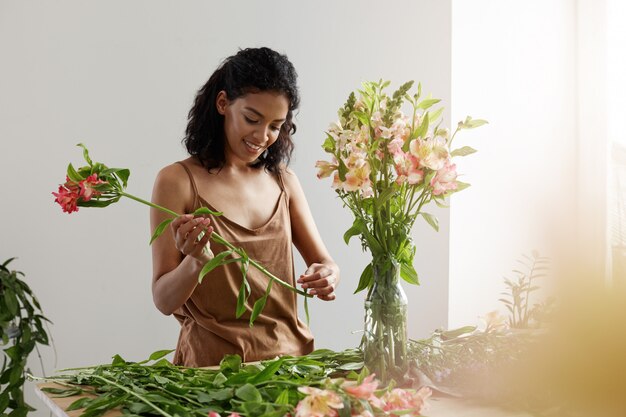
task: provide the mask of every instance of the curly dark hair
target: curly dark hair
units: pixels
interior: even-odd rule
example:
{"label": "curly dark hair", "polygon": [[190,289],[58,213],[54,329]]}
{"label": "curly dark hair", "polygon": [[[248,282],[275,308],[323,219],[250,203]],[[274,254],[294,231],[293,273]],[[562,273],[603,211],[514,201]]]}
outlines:
{"label": "curly dark hair", "polygon": [[297,84],[297,74],[294,67],[287,57],[266,47],[239,50],[236,54],[225,59],[203,87],[197,93],[194,104],[188,115],[188,123],[183,141],[189,154],[197,157],[208,170],[223,167],[225,161],[224,146],[224,116],[219,113],[216,106],[216,99],[219,92],[223,90],[230,101],[251,93],[269,91],[285,94],[289,102],[289,109],[285,121],[282,125],[277,140],[251,166],[256,167],[263,167],[271,172],[276,172],[281,164],[289,164],[294,146],[291,136],[296,132],[296,127],[292,119],[294,110],[298,108],[300,99]]}

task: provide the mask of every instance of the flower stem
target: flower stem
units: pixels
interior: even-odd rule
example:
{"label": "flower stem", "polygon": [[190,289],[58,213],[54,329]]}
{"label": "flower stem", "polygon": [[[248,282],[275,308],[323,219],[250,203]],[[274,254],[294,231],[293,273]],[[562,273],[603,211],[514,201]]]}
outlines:
{"label": "flower stem", "polygon": [[[314,297],[304,291],[300,290],[272,274],[265,268],[255,261],[251,259],[249,261],[253,266],[271,279],[276,280],[281,285],[305,297]],[[161,206],[124,192],[120,192],[120,195],[131,199],[167,213],[175,217],[181,216],[180,214]],[[242,256],[241,250],[233,245],[218,234],[213,231],[212,237],[215,241],[222,244]]]}

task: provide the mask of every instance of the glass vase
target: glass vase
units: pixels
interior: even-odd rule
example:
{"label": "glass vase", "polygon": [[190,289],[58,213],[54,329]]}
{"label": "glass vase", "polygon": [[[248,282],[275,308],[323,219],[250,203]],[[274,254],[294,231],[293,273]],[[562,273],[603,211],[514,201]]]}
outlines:
{"label": "glass vase", "polygon": [[401,381],[408,369],[407,346],[407,297],[400,283],[400,266],[394,262],[373,263],[374,280],[365,300],[365,318],[364,333],[362,342],[365,364],[372,373],[376,373],[378,379],[387,384],[392,378]]}

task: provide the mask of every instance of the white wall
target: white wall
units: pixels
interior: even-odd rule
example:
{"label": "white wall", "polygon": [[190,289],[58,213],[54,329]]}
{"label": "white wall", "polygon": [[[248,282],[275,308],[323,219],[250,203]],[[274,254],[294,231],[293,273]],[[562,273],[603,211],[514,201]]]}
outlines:
{"label": "white wall", "polygon": [[576,171],[577,147],[576,119],[584,116],[577,113],[576,56],[576,2],[568,0],[540,1],[514,1],[476,0],[471,2],[452,1],[452,120],[459,120],[468,115],[489,120],[490,124],[474,131],[465,131],[457,144],[474,146],[479,152],[459,162],[458,169],[473,186],[453,197],[450,215],[450,328],[476,322],[480,316],[493,309],[506,311],[497,300],[504,289],[503,276],[513,277],[511,271],[522,254],[537,248],[543,255],[556,256],[576,208],[577,179],[589,173]]}
{"label": "white wall", "polygon": [[[116,166],[132,168],[129,192],[149,198],[155,174],[162,166],[186,157],[180,143],[192,97],[223,58],[246,46],[269,46],[288,54],[299,72],[302,98],[293,168],[299,176],[324,240],[342,269],[343,280],[334,303],[313,302],[311,325],[319,346],[340,349],[358,345],[363,316],[362,294],[352,295],[362,269],[368,261],[356,241],[348,248],[340,238],[352,222],[328,184],[315,179],[314,161],[325,157],[320,147],[325,130],[348,95],[366,79],[388,78],[398,85],[408,79],[421,80],[426,90],[450,104],[450,1],[429,0],[388,2],[340,1],[294,2],[118,1],[0,1],[0,181],[2,191],[0,257],[20,256],[11,266],[25,272],[49,319],[58,354],[56,365],[50,348],[43,351],[47,370],[106,362],[116,353],[135,361],[155,350],[174,347],[179,333],[175,318],[160,315],[152,303],[150,288],[151,270],[147,208],[127,200],[105,210],[83,209],[71,215],[62,213],[50,194],[63,179],[67,162],[82,163],[81,151],[73,145],[81,141],[88,145],[95,159]],[[415,338],[447,323],[448,224],[446,212],[441,215],[442,231],[438,235],[422,224],[415,230],[419,253],[416,262],[423,285],[407,290],[411,304],[410,333]],[[39,366],[33,361],[33,372],[40,374]]]}

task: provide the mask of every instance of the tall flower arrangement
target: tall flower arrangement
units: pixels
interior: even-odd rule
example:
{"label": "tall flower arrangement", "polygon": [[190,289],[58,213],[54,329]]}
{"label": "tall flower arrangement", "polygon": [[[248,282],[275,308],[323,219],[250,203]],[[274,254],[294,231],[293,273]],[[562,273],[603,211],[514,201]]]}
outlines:
{"label": "tall flower arrangement", "polygon": [[[460,130],[478,127],[488,122],[469,117],[458,123],[453,134],[441,123],[443,107],[436,107],[440,100],[429,96],[423,97],[420,83],[416,93],[410,94],[413,81],[405,83],[389,96],[386,91],[390,81],[376,82],[365,82],[357,94],[351,93],[345,105],[339,109],[339,120],[329,127],[323,148],[330,156],[330,160],[316,162],[319,178],[332,177],[332,187],[354,216],[354,223],[343,235],[347,244],[352,237],[359,236],[364,250],[371,252],[372,259],[361,275],[355,293],[367,289],[365,343],[366,358],[382,378],[386,377],[385,367],[402,367],[406,351],[406,299],[397,281],[399,277],[412,284],[419,285],[418,275],[413,265],[415,246],[411,239],[410,232],[416,220],[421,217],[437,231],[438,224],[437,218],[423,209],[431,202],[446,208],[446,198],[470,185],[459,180],[454,157],[469,155],[477,151],[468,146],[452,149],[455,136]],[[408,114],[402,109],[405,103],[409,105]]]}

